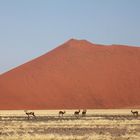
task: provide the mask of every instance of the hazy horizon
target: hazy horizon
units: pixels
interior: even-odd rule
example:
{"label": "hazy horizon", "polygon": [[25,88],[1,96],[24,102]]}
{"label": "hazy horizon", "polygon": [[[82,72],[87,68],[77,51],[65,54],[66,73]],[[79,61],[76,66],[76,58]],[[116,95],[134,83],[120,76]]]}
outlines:
{"label": "hazy horizon", "polygon": [[58,46],[68,40],[72,38],[81,39],[85,39],[91,42],[98,44],[118,44],[134,46],[140,46],[140,30],[139,26],[140,24],[140,20],[139,16],[140,10],[139,6],[140,4],[139,0],[130,1],[132,0],[108,0],[104,1],[98,0],[70,0],[72,1],[64,0],[57,1],[53,0],[32,0],[28,1],[26,0],[22,1],[14,0],[13,1],[7,0],[2,0],[0,3],[0,20],[1,18],[0,27],[0,74],[1,74],[7,71],[39,56]]}

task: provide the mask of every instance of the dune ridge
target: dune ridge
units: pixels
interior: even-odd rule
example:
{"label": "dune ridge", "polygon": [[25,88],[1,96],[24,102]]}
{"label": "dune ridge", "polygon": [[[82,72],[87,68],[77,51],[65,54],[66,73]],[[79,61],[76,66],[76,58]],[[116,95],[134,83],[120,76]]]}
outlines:
{"label": "dune ridge", "polygon": [[112,109],[115,108],[128,108],[126,107],[134,108],[140,105],[140,48],[122,45],[104,45],[96,44],[89,42],[85,40],[80,40],[72,39],[61,45],[49,52],[35,59],[20,66],[5,73],[0,76],[0,109],[66,109],[89,108],[89,109],[108,108]]}

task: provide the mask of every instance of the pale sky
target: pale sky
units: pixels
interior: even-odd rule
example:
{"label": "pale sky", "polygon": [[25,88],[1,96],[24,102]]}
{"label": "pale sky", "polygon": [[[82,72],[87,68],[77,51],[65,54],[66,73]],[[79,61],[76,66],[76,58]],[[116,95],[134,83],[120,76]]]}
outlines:
{"label": "pale sky", "polygon": [[63,43],[71,38],[84,39],[88,40],[94,43],[103,44],[122,44],[127,45],[140,46],[140,0],[0,0],[0,73],[3,73],[26,62],[43,54]]}

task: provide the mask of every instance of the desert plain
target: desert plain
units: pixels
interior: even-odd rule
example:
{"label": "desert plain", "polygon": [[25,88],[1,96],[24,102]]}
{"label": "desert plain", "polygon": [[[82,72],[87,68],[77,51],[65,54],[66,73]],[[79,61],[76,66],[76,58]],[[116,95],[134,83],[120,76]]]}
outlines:
{"label": "desert plain", "polygon": [[0,113],[0,140],[12,139],[15,140],[21,139],[30,140],[41,140],[39,139],[46,140],[89,140],[139,140],[140,138],[140,116],[136,117],[131,113],[131,109],[99,109],[95,110],[87,110],[87,112],[86,116],[82,116],[81,113],[77,117],[73,115],[76,110],[65,110],[66,112],[63,117],[59,117],[59,113],[58,115],[59,110],[32,110],[35,114],[36,115],[36,119],[32,117],[28,120],[27,116],[24,111],[25,110],[1,110]]}

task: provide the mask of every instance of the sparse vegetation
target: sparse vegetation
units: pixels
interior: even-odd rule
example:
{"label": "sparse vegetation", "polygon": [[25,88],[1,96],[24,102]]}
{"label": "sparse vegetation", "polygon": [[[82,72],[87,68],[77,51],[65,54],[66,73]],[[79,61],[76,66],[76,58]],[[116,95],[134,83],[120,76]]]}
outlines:
{"label": "sparse vegetation", "polygon": [[28,118],[24,112],[22,111],[0,111],[0,139],[12,139],[16,140],[21,139],[33,140],[37,139],[38,140],[42,139],[49,140],[86,140],[84,139],[91,140],[139,140],[140,136],[140,117],[135,117],[131,114],[130,110],[88,110],[86,116],[82,118],[82,112],[81,115],[80,113],[78,118],[74,116],[74,110],[67,110],[67,112],[64,117],[59,117],[58,114],[59,110],[50,111],[33,111],[36,113],[37,119],[32,119],[28,120]]}

